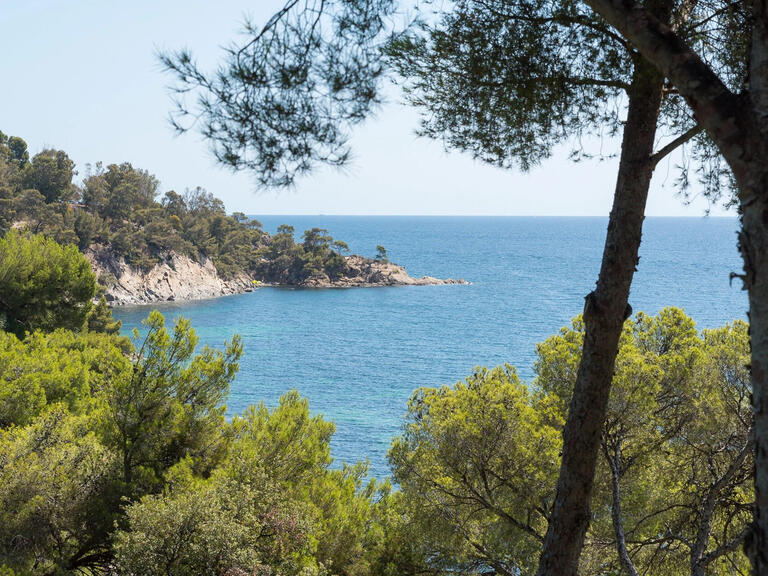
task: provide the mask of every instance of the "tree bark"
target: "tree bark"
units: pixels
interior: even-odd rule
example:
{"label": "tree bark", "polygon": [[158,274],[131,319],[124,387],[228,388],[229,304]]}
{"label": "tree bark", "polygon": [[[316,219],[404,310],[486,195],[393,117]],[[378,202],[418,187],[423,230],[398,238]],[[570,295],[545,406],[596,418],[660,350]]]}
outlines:
{"label": "tree bark", "polygon": [[585,535],[590,519],[590,501],[601,436],[618,349],[618,344],[624,322],[632,313],[628,301],[630,287],[637,264],[647,197],[653,170],[652,155],[664,79],[647,61],[638,57],[629,91],[628,115],[624,130],[621,156],[613,206],[610,216],[600,272],[596,287],[585,299],[584,313],[585,333],[582,357],[563,435],[563,452],[554,505],[539,564],[539,576],[575,576]]}
{"label": "tree bark", "polygon": [[[732,93],[708,65],[661,19],[632,0],[584,0],[590,6],[615,28],[671,81],[692,109],[698,122],[716,143],[728,162],[737,178],[749,171],[752,159],[745,145],[745,135],[752,125],[748,111],[749,105],[743,98]],[[757,4],[766,1],[756,0]]]}
{"label": "tree bark", "polygon": [[751,352],[751,369],[755,423],[755,495],[756,501],[752,534],[746,547],[753,564],[753,573],[759,576],[768,576],[768,0],[756,0],[748,5],[752,8],[752,44],[750,53],[748,90],[738,95],[731,93],[709,66],[671,29],[640,6],[629,0],[585,0],[670,79],[691,107],[698,121],[707,131],[729,164],[738,185],[742,224],[739,243],[744,263],[744,286],[749,292]]}
{"label": "tree bark", "polygon": [[[756,199],[742,207],[742,230],[739,237],[739,243],[744,263],[744,282],[749,294],[750,339],[751,347],[751,376],[753,391],[753,405],[755,421],[755,496],[756,500],[754,524],[748,552],[752,560],[754,573],[760,576],[768,575],[768,203],[764,199]],[[768,161],[762,167],[764,180],[768,183]],[[763,190],[763,198],[768,190],[767,185]]]}

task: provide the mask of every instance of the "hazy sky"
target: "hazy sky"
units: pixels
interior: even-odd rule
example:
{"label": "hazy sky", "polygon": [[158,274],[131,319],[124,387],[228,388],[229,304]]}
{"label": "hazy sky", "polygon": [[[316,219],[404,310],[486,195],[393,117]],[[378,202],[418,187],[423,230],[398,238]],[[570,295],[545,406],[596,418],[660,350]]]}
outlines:
{"label": "hazy sky", "polygon": [[[301,180],[293,191],[257,191],[247,173],[234,174],[215,164],[204,141],[197,134],[175,136],[166,119],[172,104],[165,87],[172,79],[162,74],[154,54],[156,50],[189,47],[206,69],[215,66],[222,46],[229,43],[240,29],[243,15],[248,14],[257,22],[264,22],[282,2],[278,0],[154,0],[111,1],[107,0],[3,0],[0,4],[0,131],[25,138],[32,154],[48,146],[66,150],[83,174],[86,163],[127,161],[158,176],[163,190],[202,186],[224,200],[228,210],[257,214],[394,214],[608,215],[616,170],[616,160],[570,163],[565,148],[527,174],[496,169],[476,162],[459,153],[446,154],[439,143],[414,136],[417,113],[399,104],[397,91],[375,118],[358,128],[353,139],[354,161],[343,171],[324,169]],[[702,215],[707,202],[700,200],[686,207],[673,190],[674,160],[659,165],[649,201],[648,215]],[[603,151],[616,150],[617,142],[603,142]],[[725,214],[719,207],[712,214]]]}

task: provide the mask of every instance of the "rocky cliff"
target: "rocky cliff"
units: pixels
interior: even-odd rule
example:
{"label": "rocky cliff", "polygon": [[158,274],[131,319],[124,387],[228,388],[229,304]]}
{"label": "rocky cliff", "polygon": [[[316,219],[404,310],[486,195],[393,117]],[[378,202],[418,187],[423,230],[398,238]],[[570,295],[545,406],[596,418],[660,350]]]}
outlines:
{"label": "rocky cliff", "polygon": [[252,277],[243,273],[231,279],[223,279],[210,259],[204,258],[198,262],[186,256],[171,252],[159,263],[148,270],[141,270],[126,263],[125,259],[104,246],[93,245],[85,253],[93,269],[106,289],[106,298],[111,305],[145,304],[154,302],[196,300],[252,291],[258,285],[284,286],[289,285],[308,288],[330,288],[384,286],[466,284],[465,280],[441,279],[426,276],[419,278],[409,276],[404,267],[388,262],[378,261],[355,255],[346,257],[346,267],[343,276],[332,279],[325,274],[312,276],[298,283],[271,282],[267,279]]}
{"label": "rocky cliff", "polygon": [[106,298],[111,305],[139,304],[163,301],[197,300],[250,291],[253,287],[252,279],[245,274],[241,274],[232,279],[222,279],[210,259],[204,258],[197,262],[186,256],[173,253],[169,253],[164,260],[145,272],[127,264],[122,256],[117,256],[110,250],[101,246],[91,246],[85,253],[93,269],[106,289]]}

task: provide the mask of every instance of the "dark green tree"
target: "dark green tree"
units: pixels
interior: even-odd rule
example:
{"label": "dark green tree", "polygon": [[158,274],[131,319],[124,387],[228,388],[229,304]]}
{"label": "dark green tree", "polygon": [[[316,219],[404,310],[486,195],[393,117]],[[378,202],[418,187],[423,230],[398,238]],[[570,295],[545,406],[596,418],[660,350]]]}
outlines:
{"label": "dark green tree", "polygon": [[97,162],[95,165],[86,164],[86,175],[83,181],[81,196],[82,201],[94,214],[102,214],[107,201],[107,184],[104,178],[104,170],[101,162]]}
{"label": "dark green tree", "polygon": [[171,190],[166,192],[162,199],[161,203],[169,215],[174,215],[180,218],[187,212],[187,207],[183,197],[175,191]]}
{"label": "dark green tree", "polygon": [[103,175],[105,204],[104,210],[105,215],[115,219],[125,219],[129,217],[133,209],[137,207],[149,207],[153,204],[159,184],[158,180],[152,175],[144,170],[134,168],[130,163],[123,163],[119,165],[113,164],[109,165]]}
{"label": "dark green tree", "polygon": [[24,169],[29,161],[29,155],[26,142],[22,139],[16,136],[12,136],[8,139],[7,146],[10,152],[10,159],[15,162],[15,163],[19,169]]}
{"label": "dark green tree", "polygon": [[216,213],[225,214],[226,212],[223,202],[208,191],[200,187],[186,190],[183,196],[183,200],[184,204],[189,211],[201,215],[203,214],[208,215]]}
{"label": "dark green tree", "polygon": [[60,201],[67,201],[71,199],[75,191],[71,181],[75,173],[75,164],[63,150],[48,149],[36,154],[24,169],[23,176],[23,183],[25,188],[38,190],[45,198],[46,202],[50,203]]}
{"label": "dark green tree", "polygon": [[82,252],[87,249],[99,232],[101,223],[99,217],[86,211],[81,210],[77,212],[74,221],[74,232],[77,237],[77,245]]}
{"label": "dark green tree", "polygon": [[0,186],[0,234],[5,234],[12,226],[16,216],[16,214],[13,190],[7,186]]}
{"label": "dark green tree", "polygon": [[145,321],[148,332],[138,346],[133,370],[123,378],[116,378],[107,389],[108,413],[107,433],[108,443],[120,453],[122,482],[131,494],[154,491],[162,485],[163,477],[169,465],[185,457],[195,458],[202,470],[212,466],[221,447],[221,431],[224,421],[224,402],[229,390],[229,385],[237,371],[243,344],[236,335],[223,353],[206,347],[200,354],[194,355],[198,339],[188,320],[178,319],[171,334],[166,330],[163,316],[154,310]]}
{"label": "dark green tree", "polygon": [[[243,44],[229,48],[220,74],[209,76],[199,70],[191,54],[186,51],[161,55],[162,62],[179,80],[177,106],[173,124],[181,131],[186,130],[188,120],[199,119],[219,162],[234,168],[252,170],[261,185],[290,186],[297,174],[307,173],[318,161],[341,166],[348,158],[348,129],[367,117],[379,100],[378,90],[382,76],[380,41],[395,5],[394,0],[377,0],[370,2],[290,1],[262,27],[247,22]],[[190,108],[184,97],[193,91],[199,95],[200,108]],[[238,99],[230,99],[233,88],[240,93]]]}
{"label": "dark green tree", "polygon": [[[111,310],[107,303],[106,297],[102,294],[92,309],[88,317],[87,322],[88,330],[94,332],[101,332],[112,335],[119,333],[122,323],[120,320],[115,320]],[[98,287],[102,290],[104,288]]]}
{"label": "dark green tree", "polygon": [[40,330],[48,331],[60,328],[78,330],[82,328],[91,310],[96,284],[89,262],[81,255],[75,246],[61,246],[53,240],[37,235],[29,237],[19,231],[11,230],[0,241],[0,316],[4,329],[23,339],[25,332]]}

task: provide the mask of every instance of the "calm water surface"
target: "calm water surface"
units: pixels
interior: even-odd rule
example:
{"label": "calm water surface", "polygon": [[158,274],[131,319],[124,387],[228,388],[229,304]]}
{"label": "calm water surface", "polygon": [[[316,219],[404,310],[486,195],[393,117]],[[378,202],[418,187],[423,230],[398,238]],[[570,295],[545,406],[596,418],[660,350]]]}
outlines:
{"label": "calm water surface", "polygon": [[[369,458],[374,476],[387,475],[386,452],[392,437],[399,432],[407,400],[415,388],[456,382],[479,365],[514,364],[523,378],[532,379],[535,344],[552,334],[582,310],[584,295],[592,289],[598,273],[607,220],[603,218],[259,216],[268,232],[287,222],[299,232],[314,226],[327,228],[334,237],[346,241],[354,252],[373,257],[377,243],[386,246],[391,260],[405,266],[410,274],[468,279],[472,285],[312,290],[265,288],[246,294],[192,303],[169,303],[157,307],[168,317],[190,317],[203,345],[219,346],[236,332],[242,336],[246,350],[227,405],[233,414],[262,399],[272,407],[283,392],[294,388],[309,399],[312,410],[337,423],[332,449],[337,462]],[[714,327],[745,315],[747,300],[737,281],[729,285],[729,273],[741,270],[736,244],[737,220],[721,218],[651,218],[646,221],[641,257],[630,299],[633,309],[654,313],[666,306],[681,306],[703,327]],[[128,307],[115,310],[126,333],[140,324],[150,307]]]}

